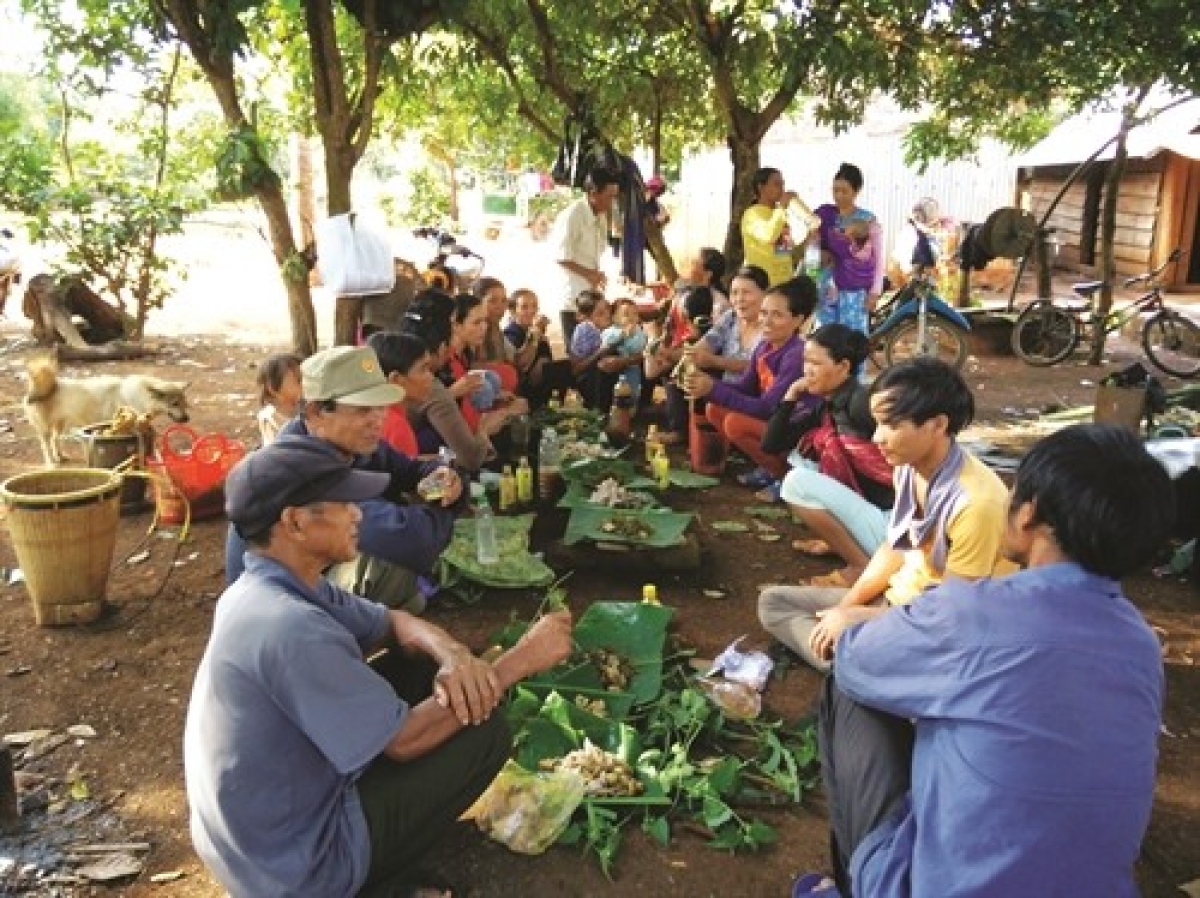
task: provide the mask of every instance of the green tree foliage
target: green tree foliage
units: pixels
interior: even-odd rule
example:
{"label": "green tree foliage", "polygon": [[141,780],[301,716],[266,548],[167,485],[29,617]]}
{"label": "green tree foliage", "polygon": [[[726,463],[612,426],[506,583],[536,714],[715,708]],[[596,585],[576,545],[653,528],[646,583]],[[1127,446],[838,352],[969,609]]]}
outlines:
{"label": "green tree foliage", "polygon": [[0,182],[0,207],[15,209],[20,207],[22,197],[34,195],[48,186],[53,176],[54,136],[51,126],[44,113],[49,97],[38,95],[27,79],[8,74],[0,74],[0,171],[5,172]]}

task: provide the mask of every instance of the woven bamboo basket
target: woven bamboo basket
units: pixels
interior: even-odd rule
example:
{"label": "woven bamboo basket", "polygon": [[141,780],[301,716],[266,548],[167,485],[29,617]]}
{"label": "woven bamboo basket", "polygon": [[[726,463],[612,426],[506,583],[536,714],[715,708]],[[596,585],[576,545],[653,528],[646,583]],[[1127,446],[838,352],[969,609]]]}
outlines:
{"label": "woven bamboo basket", "polygon": [[0,499],[6,507],[7,527],[33,603],[37,625],[58,626],[94,621],[102,611],[116,539],[122,481],[121,475],[109,470],[79,468],[47,470],[18,475],[0,484]]}

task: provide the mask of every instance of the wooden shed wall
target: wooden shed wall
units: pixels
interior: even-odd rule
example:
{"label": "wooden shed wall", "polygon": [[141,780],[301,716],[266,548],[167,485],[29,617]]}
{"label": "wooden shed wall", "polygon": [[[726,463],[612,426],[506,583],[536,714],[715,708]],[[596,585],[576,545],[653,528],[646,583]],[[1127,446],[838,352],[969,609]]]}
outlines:
{"label": "wooden shed wall", "polygon": [[[1153,257],[1163,177],[1161,160],[1130,160],[1119,189],[1114,245],[1115,265],[1118,273],[1126,275],[1139,274],[1149,269]],[[1102,189],[1091,209],[1093,244],[1092,263],[1085,263],[1082,248],[1088,227],[1088,184],[1085,177],[1071,185],[1047,224],[1058,230],[1054,236],[1059,244],[1057,265],[1087,270],[1098,264],[1100,247],[1098,217],[1103,206]],[[1057,166],[1033,170],[1022,186],[1029,195],[1031,212],[1040,220],[1074,167]]]}

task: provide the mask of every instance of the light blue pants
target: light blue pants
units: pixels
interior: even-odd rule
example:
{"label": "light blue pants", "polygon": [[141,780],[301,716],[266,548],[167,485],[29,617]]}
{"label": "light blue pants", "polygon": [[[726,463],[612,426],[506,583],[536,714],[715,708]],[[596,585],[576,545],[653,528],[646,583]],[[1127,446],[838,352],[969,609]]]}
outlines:
{"label": "light blue pants", "polygon": [[812,462],[793,454],[789,461],[795,466],[784,478],[781,490],[781,498],[789,504],[807,508],[824,510],[838,520],[868,557],[874,554],[885,539],[889,512],[878,508],[858,493],[834,479],[817,471]]}
{"label": "light blue pants", "polygon": [[818,327],[833,323],[840,323],[863,334],[870,334],[869,314],[866,307],[867,289],[849,290],[837,290],[835,287],[831,293],[820,292],[820,300],[817,305],[816,314]]}

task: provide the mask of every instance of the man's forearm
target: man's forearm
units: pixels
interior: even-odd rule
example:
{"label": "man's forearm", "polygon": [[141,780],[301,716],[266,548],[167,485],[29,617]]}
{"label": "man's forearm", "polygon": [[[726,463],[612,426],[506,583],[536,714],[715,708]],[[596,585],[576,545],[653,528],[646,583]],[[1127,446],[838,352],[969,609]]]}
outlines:
{"label": "man's forearm", "polygon": [[863,572],[839,602],[842,607],[866,605],[884,593],[888,587],[890,579],[903,564],[903,553],[886,546],[876,551]]}
{"label": "man's forearm", "polygon": [[558,260],[559,265],[571,272],[590,281],[594,275],[599,273],[599,269],[590,268],[579,263],[569,260]]}

